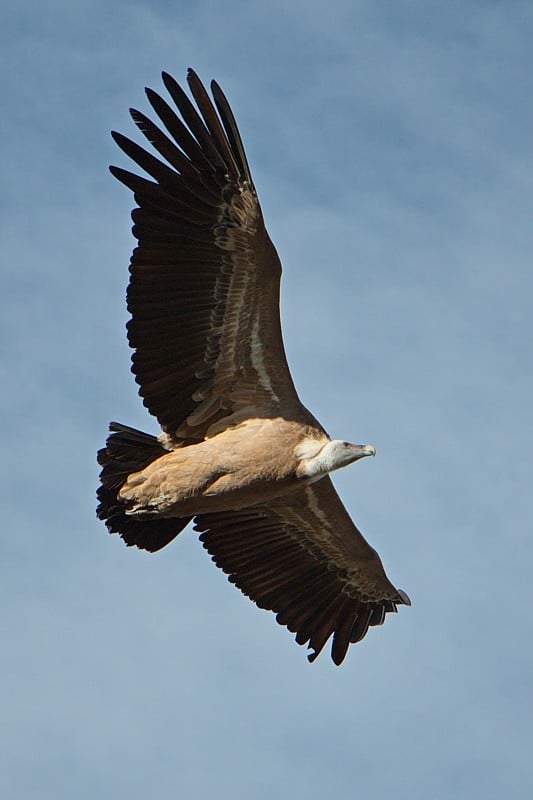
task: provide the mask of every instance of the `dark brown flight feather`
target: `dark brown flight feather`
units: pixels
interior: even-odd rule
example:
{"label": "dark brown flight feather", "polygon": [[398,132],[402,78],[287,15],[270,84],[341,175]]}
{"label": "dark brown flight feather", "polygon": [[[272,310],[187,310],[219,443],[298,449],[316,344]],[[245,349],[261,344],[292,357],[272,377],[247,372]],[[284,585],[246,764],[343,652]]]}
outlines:
{"label": "dark brown flight feather", "polygon": [[[311,485],[297,477],[299,443],[330,441],[321,426],[299,401],[285,357],[279,314],[280,261],[266,230],[239,130],[227,99],[216,82],[210,83],[214,104],[195,72],[189,69],[187,80],[193,101],[171,76],[163,72],[163,82],[177,109],[150,88],[145,95],[162,126],[134,108],[130,115],[158,156],[118,132],[112,135],[118,145],[150,178],[140,176],[120,167],[110,167],[112,174],[134,193],[133,234],[139,242],[131,257],[127,304],[131,317],[126,330],[133,351],[132,369],[145,405],[158,420],[164,432],[160,439],[114,422],[105,446],[97,455],[101,470],[97,513],[111,532],[118,532],[127,544],[154,552],[167,545],[195,516],[195,528],[212,559],[238,588],[261,608],[275,612],[277,621],[296,634],[296,641],[309,647],[312,662],[332,636],[332,660],[340,665],[349,647],[410,599],[389,582],[380,560],[352,522],[327,475]],[[143,503],[129,496],[130,486],[150,486],[151,467],[159,469],[163,500],[179,487],[190,452],[190,475],[196,475],[195,449],[209,443],[216,462],[206,467],[215,475],[232,476],[219,465],[230,461],[235,444],[225,444],[242,423],[245,437],[249,422],[257,440],[266,437],[264,457],[246,466],[246,481],[258,483],[245,506],[232,505],[231,492],[224,510],[208,511],[213,489],[209,486],[197,510],[159,514],[157,491]],[[263,497],[261,479],[264,462],[285,488]],[[268,433],[278,425],[286,432],[276,441],[293,466],[272,461],[273,441]]]}

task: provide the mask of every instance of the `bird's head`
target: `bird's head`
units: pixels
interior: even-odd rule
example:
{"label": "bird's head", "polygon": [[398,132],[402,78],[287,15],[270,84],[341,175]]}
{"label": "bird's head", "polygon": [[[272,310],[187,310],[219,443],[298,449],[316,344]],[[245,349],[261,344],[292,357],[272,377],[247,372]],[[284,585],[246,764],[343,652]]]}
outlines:
{"label": "bird's head", "polygon": [[328,471],[331,471],[340,468],[360,459],[367,456],[376,456],[376,448],[372,445],[361,445],[339,440],[332,440],[323,447],[323,456],[326,462],[330,465]]}
{"label": "bird's head", "polygon": [[311,478],[317,479],[330,472],[345,466],[367,456],[375,456],[377,450],[371,445],[360,445],[340,440],[327,440],[318,451],[312,454],[303,452],[297,471],[298,477]]}

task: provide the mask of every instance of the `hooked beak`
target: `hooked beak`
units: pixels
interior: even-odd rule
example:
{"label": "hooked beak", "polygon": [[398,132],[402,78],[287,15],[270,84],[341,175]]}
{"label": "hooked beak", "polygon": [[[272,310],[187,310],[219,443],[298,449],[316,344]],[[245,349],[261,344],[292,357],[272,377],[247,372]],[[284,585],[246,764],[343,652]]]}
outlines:
{"label": "hooked beak", "polygon": [[359,459],[368,456],[376,456],[376,448],[372,445],[354,445],[355,454],[357,459]]}

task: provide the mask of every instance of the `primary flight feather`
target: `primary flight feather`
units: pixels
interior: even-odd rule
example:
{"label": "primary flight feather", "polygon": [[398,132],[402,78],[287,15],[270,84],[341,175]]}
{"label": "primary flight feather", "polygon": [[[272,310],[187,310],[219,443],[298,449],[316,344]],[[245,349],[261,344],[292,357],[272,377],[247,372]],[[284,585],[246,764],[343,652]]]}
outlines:
{"label": "primary flight feather", "polygon": [[213,560],[257,606],[274,611],[278,622],[296,634],[296,641],[310,648],[309,660],[314,660],[332,635],[332,660],[340,665],[349,647],[410,599],[389,582],[379,558],[352,522],[329,478],[329,472],[376,452],[374,448],[331,439],[298,398],[285,357],[279,313],[280,260],[266,230],[240,135],[230,106],[218,84],[211,82],[214,105],[197,75],[189,69],[187,80],[194,103],[171,76],[163,72],[164,84],[179,114],[158,94],[147,88],[148,99],[166,132],[138,110],[130,110],[136,124],[162,158],[155,157],[125,136],[112,133],[119,146],[150,178],[111,166],[112,174],[133,191],[137,206],[132,213],[137,244],[131,258],[127,302],[131,317],[127,327],[134,372],[144,404],[158,420],[163,431],[158,438],[114,422],[105,446],[97,455],[101,467],[97,515],[128,544],[153,552],[167,545],[194,517],[196,529]]}

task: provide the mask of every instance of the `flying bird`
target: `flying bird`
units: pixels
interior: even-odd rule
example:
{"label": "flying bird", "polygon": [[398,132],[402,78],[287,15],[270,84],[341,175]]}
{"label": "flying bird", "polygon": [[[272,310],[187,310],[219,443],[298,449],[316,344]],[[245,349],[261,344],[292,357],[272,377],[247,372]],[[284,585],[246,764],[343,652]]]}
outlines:
{"label": "flying bird", "polygon": [[156,157],[120,133],[112,133],[117,144],[149,177],[141,177],[122,168],[110,167],[112,174],[134,192],[133,233],[138,242],[131,257],[127,304],[131,317],[127,327],[133,370],[145,406],[163,429],[158,438],[113,421],[105,447],[97,453],[101,469],[97,515],[129,545],[154,552],[169,544],[193,518],[204,547],[233,583],[259,607],[275,612],[277,621],[296,634],[296,642],[308,645],[312,662],[332,635],[331,657],[338,666],[352,643],[358,642],[400,604],[411,605],[408,596],[389,581],[379,557],[354,524],[330,481],[329,472],[376,453],[374,447],[333,439],[300,401],[286,361],[279,312],[281,261],[268,235],[235,117],[218,83],[211,82],[212,100],[195,72],[189,69],[187,79],[192,99],[169,74],[163,72],[163,82],[175,108],[150,88],[145,93],[162,127],[132,108],[130,116],[161,158]]}

